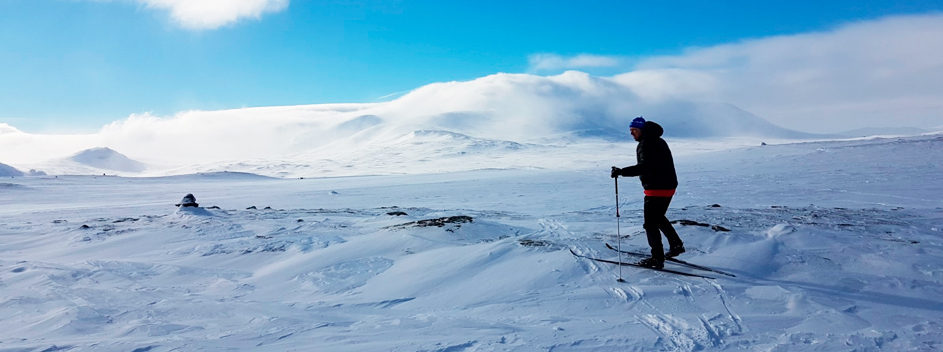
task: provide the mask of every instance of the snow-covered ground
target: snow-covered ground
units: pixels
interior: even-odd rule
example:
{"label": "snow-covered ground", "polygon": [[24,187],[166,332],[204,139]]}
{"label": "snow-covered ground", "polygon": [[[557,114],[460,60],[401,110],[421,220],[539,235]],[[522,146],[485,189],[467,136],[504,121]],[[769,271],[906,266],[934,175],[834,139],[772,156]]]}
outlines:
{"label": "snow-covered ground", "polygon": [[[693,278],[635,268],[620,267],[573,257],[568,250],[601,258],[619,259],[604,243],[616,243],[615,193],[608,166],[633,164],[635,143],[616,143],[593,156],[591,147],[569,146],[571,153],[531,153],[527,162],[553,164],[556,168],[512,167],[488,170],[486,159],[515,154],[513,145],[488,146],[488,157],[444,153],[424,162],[404,157],[398,167],[436,170],[427,164],[445,160],[452,166],[469,159],[482,165],[409,175],[387,175],[396,163],[385,163],[379,172],[362,166],[342,177],[274,178],[231,172],[148,178],[77,176],[14,177],[0,181],[0,351],[186,351],[209,350],[308,351],[676,351],[721,350],[778,351],[931,351],[943,349],[943,154],[943,135],[781,144],[703,152],[697,144],[674,144],[681,184],[668,215],[672,220],[691,220],[675,225],[688,249],[681,259],[731,272],[737,277]],[[635,251],[648,248],[641,227],[641,188],[636,179],[620,179],[621,246]],[[173,204],[192,192],[202,207],[176,209]],[[429,135],[422,138],[456,138],[448,135]]]}

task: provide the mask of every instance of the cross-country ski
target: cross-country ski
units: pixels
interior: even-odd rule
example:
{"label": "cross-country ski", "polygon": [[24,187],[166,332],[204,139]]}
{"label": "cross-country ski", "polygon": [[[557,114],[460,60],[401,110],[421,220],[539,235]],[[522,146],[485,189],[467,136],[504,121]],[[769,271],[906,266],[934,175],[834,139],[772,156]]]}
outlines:
{"label": "cross-country ski", "polygon": [[685,276],[703,278],[709,279],[713,279],[713,277],[705,276],[703,275],[685,272],[670,269],[658,268],[654,268],[638,264],[637,262],[621,262],[613,260],[604,259],[596,258],[584,255],[579,254],[574,251],[571,248],[570,251],[573,255],[577,257],[591,260],[600,262],[620,265],[625,266],[629,266],[663,272],[675,274]]}
{"label": "cross-country ski", "polygon": [[[736,277],[736,275],[717,269],[709,267],[691,263],[678,259],[674,257],[666,257],[666,261],[674,263],[695,269],[707,271],[731,277]],[[608,243],[605,243],[606,247],[612,250],[625,254],[637,257],[641,257],[643,258],[648,256],[647,254],[643,253],[624,250],[619,250]]]}

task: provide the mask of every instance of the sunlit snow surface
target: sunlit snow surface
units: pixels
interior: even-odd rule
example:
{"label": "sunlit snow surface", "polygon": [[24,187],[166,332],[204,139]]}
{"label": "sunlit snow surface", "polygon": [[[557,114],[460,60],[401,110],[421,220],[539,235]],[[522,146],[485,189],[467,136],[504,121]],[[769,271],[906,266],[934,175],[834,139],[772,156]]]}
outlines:
{"label": "sunlit snow surface", "polygon": [[[943,347],[943,135],[771,145],[704,153],[689,148],[676,151],[681,184],[667,216],[720,227],[675,225],[689,250],[680,259],[733,272],[737,278],[700,279],[632,268],[620,268],[573,257],[567,249],[598,257],[619,259],[604,243],[617,244],[614,187],[607,168],[633,164],[635,143],[617,144],[594,155],[589,147],[570,154],[583,160],[538,160],[562,167],[486,169],[485,159],[469,156],[484,170],[403,175],[279,179],[232,172],[153,178],[75,176],[17,177],[0,181],[0,351],[184,351],[207,350],[298,351],[695,351],[703,350],[800,351],[904,350],[933,351]],[[637,179],[619,179],[622,247],[638,251],[648,248],[641,227],[641,189]],[[473,219],[420,228],[410,222],[465,215]],[[186,193],[194,193],[202,208],[173,207]],[[448,158],[441,155],[431,160],[400,164],[402,168],[416,167]],[[360,175],[370,175],[370,166],[357,165]],[[393,162],[379,166],[392,171]]]}

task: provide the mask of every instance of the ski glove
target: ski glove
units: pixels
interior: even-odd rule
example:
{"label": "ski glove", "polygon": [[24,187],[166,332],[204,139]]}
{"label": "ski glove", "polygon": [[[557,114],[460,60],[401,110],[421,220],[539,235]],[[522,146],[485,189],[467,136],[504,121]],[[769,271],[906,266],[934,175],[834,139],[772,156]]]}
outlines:
{"label": "ski glove", "polygon": [[612,167],[611,176],[612,178],[616,178],[621,175],[622,169],[621,169],[614,166]]}

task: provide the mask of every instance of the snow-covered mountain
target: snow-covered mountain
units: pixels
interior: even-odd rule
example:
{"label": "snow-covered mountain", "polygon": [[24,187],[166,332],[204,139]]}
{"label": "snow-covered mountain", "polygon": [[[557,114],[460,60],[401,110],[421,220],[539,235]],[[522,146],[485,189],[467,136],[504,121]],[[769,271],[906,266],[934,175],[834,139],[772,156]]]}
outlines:
{"label": "snow-covered mountain", "polygon": [[[96,147],[77,152],[62,158],[56,158],[42,162],[22,164],[22,166],[31,168],[30,175],[38,176],[47,174],[58,175],[100,175],[105,174],[112,175],[119,174],[125,176],[138,176],[148,169],[148,165],[130,158],[110,148],[104,147]],[[32,169],[38,169],[44,171],[36,171]]]}
{"label": "snow-covered mountain", "polygon": [[74,162],[83,165],[100,169],[127,172],[139,172],[143,171],[147,168],[146,164],[133,160],[118,152],[106,147],[99,147],[81,151],[65,159]]}
{"label": "snow-covered mountain", "polygon": [[[640,115],[664,125],[667,139],[692,139],[747,137],[773,139],[811,138],[815,136],[781,128],[730,104],[658,99],[640,93],[644,86],[627,84],[616,78],[595,77],[581,72],[572,71],[549,77],[524,74],[495,74],[470,81],[437,83],[421,87],[393,101],[367,104],[338,104],[253,108],[217,111],[189,111],[167,118],[139,114],[106,126],[100,132],[88,135],[34,135],[8,128],[0,136],[0,158],[15,158],[23,165],[30,165],[78,150],[104,145],[129,153],[153,165],[168,165],[161,172],[213,168],[223,164],[233,165],[257,159],[288,160],[303,164],[322,163],[326,154],[339,163],[356,156],[345,157],[344,153],[365,154],[397,153],[418,155],[423,151],[476,147],[462,145],[461,139],[422,136],[432,130],[443,136],[465,136],[482,145],[551,145],[628,141],[627,126],[633,118]],[[115,155],[96,151],[78,161],[82,165],[125,172],[140,172],[145,166],[117,160]],[[7,156],[4,152],[13,149],[26,152]],[[429,139],[422,143],[401,142],[422,138]]]}
{"label": "snow-covered mountain", "polygon": [[11,166],[1,163],[0,164],[0,177],[23,176],[24,174],[23,172]]}

